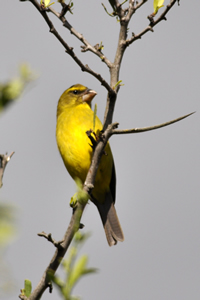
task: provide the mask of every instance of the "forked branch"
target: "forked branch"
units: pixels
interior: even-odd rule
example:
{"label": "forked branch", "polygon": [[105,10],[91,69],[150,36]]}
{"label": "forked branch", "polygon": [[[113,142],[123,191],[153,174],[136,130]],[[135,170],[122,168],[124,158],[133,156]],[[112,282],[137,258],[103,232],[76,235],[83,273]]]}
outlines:
{"label": "forked branch", "polygon": [[[191,115],[192,113],[166,123],[149,127],[123,130],[116,130],[116,124],[111,124],[117,94],[119,87],[115,85],[119,80],[119,73],[122,60],[125,51],[128,46],[143,35],[158,23],[165,18],[167,13],[175,3],[178,0],[171,0],[164,12],[158,19],[150,23],[150,26],[143,30],[139,35],[135,36],[128,40],[127,37],[127,32],[128,24],[134,12],[142,6],[148,0],[142,0],[139,4],[132,0],[129,0],[129,8],[123,9],[118,0],[115,0],[115,3],[117,14],[120,19],[120,30],[118,44],[114,61],[112,64],[98,49],[93,46],[79,33],[72,27],[66,19],[63,13],[59,14],[51,8],[47,9],[55,14],[62,22],[65,27],[84,44],[84,51],[91,51],[105,62],[109,69],[111,78],[109,85],[106,81],[100,74],[90,69],[88,65],[84,65],[80,59],[76,55],[72,47],[67,44],[57,31],[47,14],[47,10],[41,7],[37,0],[29,0],[38,10],[48,25],[51,32],[63,46],[65,50],[79,66],[81,70],[87,72],[96,78],[108,91],[107,104],[105,115],[104,130],[103,139],[100,139],[96,145],[90,168],[87,175],[84,185],[83,190],[89,194],[94,186],[95,177],[99,165],[100,159],[107,141],[112,134],[120,134],[142,132],[157,129],[179,121]],[[63,242],[59,244],[53,240],[51,236],[41,233],[42,236],[46,238],[57,247],[56,251],[51,261],[47,267],[38,285],[32,293],[28,300],[33,300],[40,299],[43,293],[49,286],[49,274],[54,275],[70,244],[76,231],[77,231],[80,225],[80,222],[86,203],[78,202],[77,206],[73,214],[68,228],[63,239]]]}
{"label": "forked branch", "polygon": [[[52,278],[61,262],[61,261],[69,247],[74,235],[78,229],[79,228],[80,220],[82,216],[86,203],[80,203],[78,202],[70,221],[69,225],[62,242],[58,244],[56,243],[56,249],[55,253],[45,271],[40,281],[37,286],[28,298],[25,299],[31,300],[39,300],[43,294],[46,289],[49,288],[50,284],[50,278]],[[45,237],[46,238],[54,244],[54,240],[50,237],[44,233],[39,234]],[[19,294],[19,298],[25,300],[24,296]]]}
{"label": "forked branch", "polygon": [[104,78],[98,73],[97,73],[90,68],[87,64],[85,66],[82,62],[77,56],[74,51],[72,46],[71,48],[63,39],[57,31],[48,16],[45,9],[42,8],[39,3],[35,0],[29,0],[37,9],[41,14],[48,25],[50,29],[50,32],[54,34],[54,35],[59,41],[63,46],[65,49],[65,50],[79,66],[83,72],[85,71],[93,76],[99,81],[100,81],[102,85],[106,88],[109,94],[111,94],[115,93],[113,90]]}
{"label": "forked branch", "polygon": [[112,64],[108,59],[102,52],[101,50],[100,50],[96,47],[91,45],[86,39],[83,35],[76,31],[74,27],[67,21],[65,17],[61,15],[62,14],[57,12],[51,7],[50,7],[47,9],[60,19],[63,24],[63,26],[69,30],[70,32],[71,33],[82,42],[85,46],[80,47],[83,49],[80,51],[84,52],[89,51],[93,53],[99,57],[102,61],[103,62],[105,62],[108,67],[109,68],[110,68]]}
{"label": "forked branch", "polygon": [[[154,31],[153,28],[154,27],[160,22],[164,20],[167,21],[166,16],[169,11],[174,5],[176,2],[180,2],[177,0],[171,0],[169,4],[166,7],[163,13],[155,20],[154,19],[153,15],[148,16],[148,18],[150,22],[151,23],[138,34],[136,36],[133,32],[131,38],[126,40],[126,46],[128,46],[134,42],[135,41],[139,39],[146,33],[150,31],[152,32]],[[147,2],[146,1],[142,1],[142,3],[143,5],[143,2]]]}

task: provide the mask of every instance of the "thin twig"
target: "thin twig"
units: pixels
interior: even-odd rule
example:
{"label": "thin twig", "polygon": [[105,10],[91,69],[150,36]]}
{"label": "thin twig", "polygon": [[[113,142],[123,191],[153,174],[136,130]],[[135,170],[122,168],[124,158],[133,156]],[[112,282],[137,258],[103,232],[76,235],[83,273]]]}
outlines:
{"label": "thin twig", "polygon": [[149,0],[143,0],[140,2],[136,3],[136,4],[135,6],[135,1],[131,0],[129,2],[129,8],[127,9],[127,13],[125,17],[125,18],[127,21],[131,19],[132,15],[143,5]]}
{"label": "thin twig", "polygon": [[103,61],[101,62],[105,62],[108,67],[109,68],[110,68],[112,64],[106,56],[100,51],[99,51],[86,40],[84,36],[75,30],[66,19],[66,18],[57,12],[51,7],[49,7],[48,10],[58,17],[63,24],[63,26],[67,28],[70,32],[71,33],[82,42],[85,46],[82,51],[83,52],[89,51],[93,53],[99,57]]}
{"label": "thin twig", "polygon": [[74,51],[73,52],[73,47],[70,47],[63,39],[59,34],[55,28],[53,24],[47,15],[46,11],[42,9],[41,8],[39,4],[36,0],[29,0],[37,9],[41,14],[50,28],[50,32],[54,34],[54,35],[59,41],[62,44],[66,51],[72,58],[80,67],[83,72],[85,71],[93,76],[99,81],[100,81],[102,85],[106,88],[110,95],[115,93],[105,79],[98,73],[97,73],[90,68],[87,64],[85,66],[82,62],[76,55]]}
{"label": "thin twig", "polygon": [[193,112],[191,113],[178,118],[161,124],[148,127],[138,128],[129,129],[119,130],[114,130],[113,129],[112,134],[121,134],[138,133],[148,131],[149,131],[161,128],[172,124],[182,120],[195,113],[196,112]]}
{"label": "thin twig", "polygon": [[148,1],[149,0],[142,0],[142,1],[137,3],[135,7],[135,11],[138,9]]}
{"label": "thin twig", "polygon": [[57,248],[63,247],[61,245],[64,241],[65,240],[57,241],[54,239],[52,237],[51,233],[47,234],[43,231],[44,232],[38,233],[38,236],[46,238],[49,242],[50,242]]}
{"label": "thin twig", "polygon": [[54,275],[64,256],[69,247],[74,236],[79,227],[80,222],[86,203],[80,203],[78,202],[75,210],[72,216],[67,230],[63,239],[63,241],[60,245],[62,246],[57,248],[54,254],[40,281],[37,286],[31,294],[29,298],[29,300],[36,300],[40,299],[45,290],[49,287],[49,274]]}
{"label": "thin twig", "polygon": [[164,20],[166,20],[166,16],[169,11],[177,1],[178,0],[171,0],[169,4],[166,7],[163,13],[155,20],[151,17],[150,24],[145,28],[138,34],[136,36],[133,32],[131,38],[126,40],[126,46],[128,46],[134,42],[135,41],[139,39],[141,39],[142,36],[149,31],[153,32],[153,27],[157,25],[160,22]]}
{"label": "thin twig", "polygon": [[[36,0],[28,0],[34,5],[44,18],[50,29],[50,30],[64,47],[66,51],[80,67],[82,71],[85,71],[89,73],[99,80],[103,86],[108,90],[108,98],[105,116],[103,139],[99,139],[94,151],[90,168],[83,186],[84,191],[90,195],[94,186],[95,178],[104,148],[109,138],[113,134],[119,134],[123,132],[115,129],[118,124],[111,124],[114,107],[119,86],[114,91],[113,88],[119,80],[119,72],[124,52],[128,45],[126,40],[127,38],[127,27],[134,9],[133,6],[134,2],[132,0],[131,13],[127,14],[127,10],[123,10],[119,4],[118,0],[115,1],[118,11],[118,15],[120,19],[120,31],[117,49],[115,57],[114,64],[110,64],[104,57],[104,61],[110,69],[111,78],[110,85],[103,79],[101,75],[95,72],[88,67],[88,65],[84,65],[76,55],[73,50],[73,48],[68,45],[57,32],[53,24],[49,18],[45,10],[42,10],[39,4]],[[38,300],[49,286],[49,273],[51,270],[51,276],[54,275],[72,240],[75,233],[78,229],[80,225],[80,221],[86,204],[78,202],[71,219],[70,223],[63,239],[62,247],[57,248],[53,257],[46,269],[39,283],[29,298],[29,300]],[[101,57],[99,53],[95,53],[91,45],[86,41],[84,37],[75,31],[67,21],[63,22],[65,18],[56,13],[57,17],[60,18],[64,25],[66,27],[86,46],[85,50],[88,50],[96,54]],[[133,132],[140,132],[154,129],[169,125],[165,123],[160,125],[155,126],[150,129],[133,129]],[[175,122],[188,116],[188,115],[175,120],[173,121]],[[147,1],[142,0],[140,6]],[[131,133],[127,131],[126,133]],[[135,8],[136,10],[137,4]],[[130,1],[129,6],[130,8]]]}

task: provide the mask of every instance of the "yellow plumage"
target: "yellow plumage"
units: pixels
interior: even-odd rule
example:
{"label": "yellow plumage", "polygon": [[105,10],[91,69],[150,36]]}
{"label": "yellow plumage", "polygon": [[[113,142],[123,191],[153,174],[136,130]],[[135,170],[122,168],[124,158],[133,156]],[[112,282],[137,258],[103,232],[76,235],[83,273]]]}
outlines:
{"label": "yellow plumage", "polygon": [[[83,184],[90,166],[93,152],[90,140],[85,132],[93,128],[94,113],[91,109],[90,104],[96,92],[88,89],[80,84],[78,84],[71,87],[62,94],[58,103],[57,112],[57,118],[56,137],[59,150],[65,165],[69,173],[74,180],[78,177]],[[113,203],[115,199],[115,174],[113,156],[108,142],[105,148],[106,155],[103,154],[98,169],[92,194],[94,198],[93,201],[96,205],[101,216],[109,245],[115,244],[118,240],[123,241],[123,235],[116,213]],[[96,116],[95,125],[95,132],[98,130],[102,130],[102,123]]]}

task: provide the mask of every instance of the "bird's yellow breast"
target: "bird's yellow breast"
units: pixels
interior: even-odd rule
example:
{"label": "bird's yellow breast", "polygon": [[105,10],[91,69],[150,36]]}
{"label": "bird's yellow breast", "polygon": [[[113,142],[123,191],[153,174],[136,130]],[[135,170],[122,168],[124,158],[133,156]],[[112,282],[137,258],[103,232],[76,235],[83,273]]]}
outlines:
{"label": "bird's yellow breast", "polygon": [[[58,147],[63,160],[66,167],[69,173],[73,179],[80,178],[83,184],[90,166],[93,152],[90,140],[86,134],[86,131],[93,129],[93,112],[87,103],[84,103],[77,106],[67,108],[59,115],[57,120],[56,135]],[[103,202],[105,197],[105,193],[109,190],[109,186],[111,178],[112,169],[113,161],[112,154],[108,143],[105,148],[106,155],[103,154],[100,163],[97,173],[95,183],[95,187],[93,191],[94,197],[101,202]],[[102,124],[96,116],[95,127],[95,132],[98,130],[102,130]]]}

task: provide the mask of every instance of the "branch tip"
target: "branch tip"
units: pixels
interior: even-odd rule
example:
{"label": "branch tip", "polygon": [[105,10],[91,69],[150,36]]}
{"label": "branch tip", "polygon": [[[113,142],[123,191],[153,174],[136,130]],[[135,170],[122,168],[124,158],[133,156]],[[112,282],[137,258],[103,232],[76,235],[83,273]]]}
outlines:
{"label": "branch tip", "polygon": [[172,124],[182,120],[190,116],[195,113],[195,111],[193,112],[178,118],[161,124],[148,127],[138,128],[129,129],[121,130],[114,130],[113,129],[112,134],[123,134],[134,133],[138,133],[142,132],[149,131],[161,128]]}
{"label": "branch tip", "polygon": [[46,238],[47,240],[53,244],[56,248],[60,249],[62,248],[61,244],[62,244],[64,240],[58,241],[58,242],[56,241],[52,238],[52,234],[51,233],[47,234],[43,231],[43,232],[37,234],[38,236]]}
{"label": "branch tip", "polygon": [[4,154],[0,154],[0,189],[3,185],[3,182],[2,182],[5,169],[7,164],[10,160],[12,156],[13,156],[15,152],[14,151],[9,155],[8,156],[6,152],[5,156]]}

